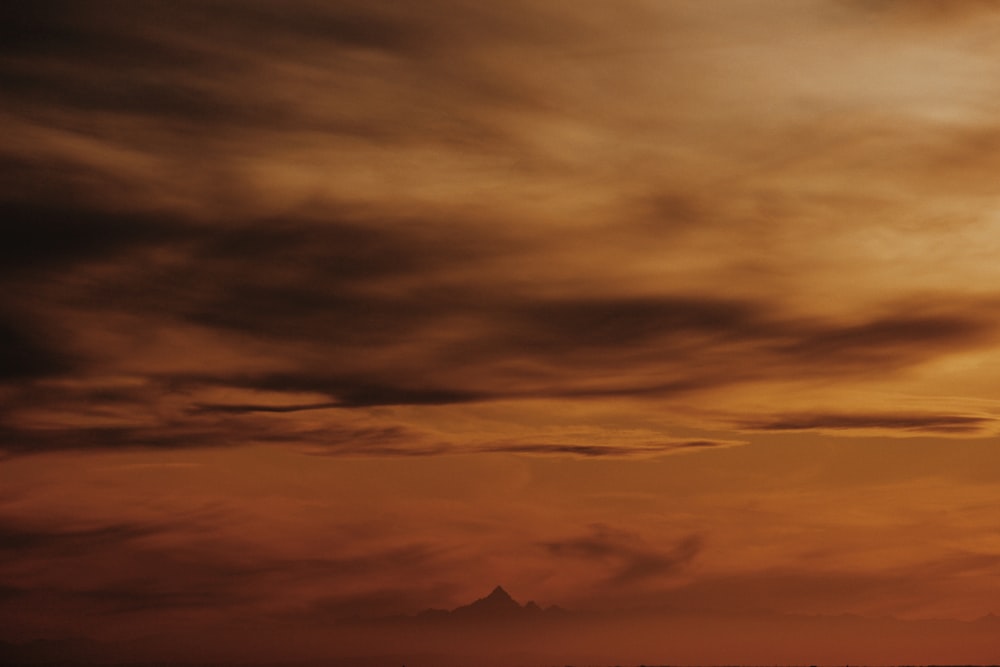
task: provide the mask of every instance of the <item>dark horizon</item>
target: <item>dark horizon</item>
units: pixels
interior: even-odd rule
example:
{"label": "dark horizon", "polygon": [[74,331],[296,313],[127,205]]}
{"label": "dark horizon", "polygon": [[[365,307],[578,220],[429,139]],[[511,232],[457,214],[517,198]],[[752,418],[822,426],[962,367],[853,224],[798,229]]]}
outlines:
{"label": "dark horizon", "polygon": [[[918,658],[953,656],[953,647],[942,651],[941,640],[964,645],[965,656],[989,654],[1000,635],[1000,617],[992,615],[972,621],[907,621],[851,615],[823,616],[678,611],[673,609],[571,611],[554,605],[542,609],[530,601],[521,604],[499,584],[488,594],[449,610],[428,608],[411,615],[340,618],[327,624],[325,641],[303,648],[288,630],[249,642],[230,637],[230,643],[210,648],[176,645],[154,636],[119,643],[67,638],[16,643],[0,642],[0,664],[49,665],[96,665],[156,664],[184,666],[215,665],[305,665],[389,667],[399,664],[422,667],[467,665],[471,662],[492,667],[512,667],[520,665],[634,665],[648,667],[657,663],[641,656],[670,655],[680,658],[664,665],[807,665],[819,667],[820,662],[804,660],[824,644],[829,655],[834,645],[869,644],[866,655],[901,656],[912,658],[901,662],[874,661],[869,665],[984,665],[993,663],[951,662]],[[702,645],[677,649],[677,633],[702,635]],[[791,633],[775,653],[770,633],[779,629]],[[793,658],[777,663],[761,660],[778,654]],[[872,651],[871,642],[879,642],[881,650]],[[863,663],[841,660],[830,665]],[[751,661],[740,661],[740,656],[753,656]],[[857,657],[848,652],[840,657]]]}

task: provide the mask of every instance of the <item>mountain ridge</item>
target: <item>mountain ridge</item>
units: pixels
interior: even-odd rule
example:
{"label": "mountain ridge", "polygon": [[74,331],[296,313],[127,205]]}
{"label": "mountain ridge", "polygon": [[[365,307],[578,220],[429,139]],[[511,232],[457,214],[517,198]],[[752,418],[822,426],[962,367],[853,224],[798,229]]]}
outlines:
{"label": "mountain ridge", "polygon": [[502,586],[497,585],[490,594],[469,604],[458,607],[451,610],[451,615],[470,616],[511,616],[525,612],[526,608],[512,598]]}
{"label": "mountain ridge", "polygon": [[563,617],[571,615],[567,610],[555,605],[543,607],[532,601],[521,604],[510,595],[501,585],[496,585],[489,594],[474,601],[451,609],[427,608],[413,614],[403,614],[365,619],[358,617],[340,619],[344,622],[362,623],[373,622],[408,622],[412,621],[435,622],[449,622],[453,621],[490,623],[495,622],[516,622],[537,619]]}

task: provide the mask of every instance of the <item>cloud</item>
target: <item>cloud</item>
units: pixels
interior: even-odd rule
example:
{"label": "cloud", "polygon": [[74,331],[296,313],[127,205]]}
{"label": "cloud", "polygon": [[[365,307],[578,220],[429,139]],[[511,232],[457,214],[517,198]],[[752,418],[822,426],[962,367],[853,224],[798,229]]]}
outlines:
{"label": "cloud", "polygon": [[[436,0],[420,8],[349,1],[327,4],[298,0],[277,7],[267,2],[162,2],[146,0],[133,3],[117,2],[112,13],[73,3],[45,2],[40,9],[5,9],[4,54],[0,75],[17,111],[49,120],[57,112],[101,117],[118,116],[155,123],[146,137],[173,135],[173,152],[185,147],[197,151],[191,132],[213,141],[238,136],[245,131],[314,132],[383,144],[471,142],[480,146],[512,143],[490,120],[491,106],[543,109],[543,94],[517,66],[586,34],[583,12],[566,13],[518,2],[514,12],[463,2]],[[514,43],[526,51],[522,57],[511,51],[511,63],[497,62],[488,52],[488,44],[506,47]],[[392,82],[395,102],[388,102],[384,82]],[[205,136],[206,127],[218,130],[222,136]],[[590,30],[590,38],[599,39],[602,33]]]}
{"label": "cloud", "polygon": [[65,373],[73,369],[76,361],[71,353],[51,340],[53,333],[27,323],[24,318],[0,312],[0,382],[22,381]]}
{"label": "cloud", "polygon": [[915,312],[877,316],[861,323],[836,326],[818,327],[812,331],[806,329],[792,342],[779,348],[781,353],[807,360],[815,360],[835,368],[839,365],[849,370],[857,364],[876,364],[890,368],[894,363],[906,365],[922,358],[934,356],[939,350],[954,349],[957,344],[974,344],[984,336],[995,334],[995,321],[973,312],[964,313],[926,314]]}
{"label": "cloud", "polygon": [[656,343],[659,349],[675,339],[683,343],[687,338],[702,335],[714,338],[751,338],[759,335],[766,309],[759,304],[710,296],[679,295],[675,297],[644,298],[537,300],[528,302],[503,321],[512,320],[510,345],[556,353],[560,350],[619,349],[628,346]]}
{"label": "cloud", "polygon": [[193,122],[267,124],[292,114],[291,106],[275,104],[274,98],[244,94],[224,84],[226,78],[244,78],[263,57],[259,45],[268,44],[272,53],[293,61],[307,56],[321,43],[327,52],[333,49],[368,49],[390,53],[414,53],[433,44],[427,32],[410,22],[344,5],[322,8],[307,2],[295,3],[294,11],[279,11],[266,3],[192,2],[167,3],[144,1],[133,3],[115,3],[115,12],[94,12],[93,8],[62,2],[42,2],[38,8],[5,9],[4,53],[7,57],[2,73],[16,99],[70,108],[133,113]]}
{"label": "cloud", "polygon": [[[335,341],[369,351],[410,350],[413,357],[395,371],[359,364],[356,373],[287,372],[237,377],[205,377],[204,381],[267,390],[320,392],[342,406],[407,405],[441,405],[530,397],[597,398],[611,396],[668,396],[790,376],[802,379],[859,376],[908,368],[961,348],[988,344],[996,331],[992,318],[983,310],[951,314],[878,314],[861,323],[798,319],[784,315],[775,307],[755,302],[681,296],[658,299],[553,300],[485,294],[475,303],[475,294],[449,290],[436,298],[432,292],[419,301],[380,302],[379,298],[346,302],[334,295],[312,294],[314,308],[297,298],[296,286],[277,301],[249,303],[238,308],[245,331],[285,335],[275,327],[288,327],[289,334],[324,347]],[[437,323],[462,322],[449,332],[450,344],[443,350],[436,338]],[[216,320],[227,317],[225,307],[213,307]],[[519,377],[506,370],[517,365],[525,370]],[[297,314],[304,314],[310,321],[292,325]],[[742,359],[738,368],[729,363],[735,353]],[[321,321],[312,314],[318,307],[325,315]],[[435,387],[427,377],[440,377]]]}
{"label": "cloud", "polygon": [[[968,286],[995,284],[987,274],[929,291],[916,274],[939,259],[938,209],[942,164],[962,153],[964,193],[992,188],[990,159],[973,150],[996,130],[972,121],[939,135],[941,144],[915,145],[904,123],[873,146],[865,114],[847,128],[781,102],[816,94],[790,85],[750,25],[685,6],[579,4],[572,10],[519,2],[503,9],[450,0],[413,7],[355,2],[120,2],[113,11],[56,1],[3,9],[1,78],[11,92],[10,131],[0,144],[0,212],[9,223],[0,253],[4,396],[3,450],[22,454],[60,449],[214,446],[266,441],[334,454],[491,451],[591,457],[632,456],[723,446],[729,441],[708,430],[676,440],[671,418],[697,430],[712,426],[690,416],[722,396],[795,383],[840,395],[868,382],[897,381],[950,356],[988,350],[997,342],[997,299]],[[425,428],[448,411],[516,402],[643,405],[663,427],[645,444],[491,433],[467,444]],[[840,179],[866,164],[904,192],[933,172],[933,212],[913,220],[909,202],[852,179],[849,193]],[[752,62],[754,94],[702,38],[719,34]],[[405,419],[343,424],[343,409],[368,415],[376,408],[413,408]],[[841,85],[855,70],[828,72],[829,62],[787,46],[817,68],[816,79]],[[950,421],[919,426],[938,435],[960,435],[985,422]],[[767,94],[781,129],[775,129],[744,100]],[[809,9],[786,19],[836,42],[844,36],[819,29]],[[906,419],[871,420],[868,427],[909,432],[918,426]],[[747,417],[750,430],[781,424],[766,415]],[[981,247],[990,267],[988,244],[962,241],[956,257]],[[856,275],[870,290],[840,286],[842,275]],[[254,400],[214,400],[228,391]],[[133,384],[108,392],[113,377]],[[901,154],[906,169],[882,156]],[[973,237],[976,225],[955,222]]]}
{"label": "cloud", "polygon": [[[84,345],[42,347],[44,337],[19,334],[24,324],[13,324],[8,335],[17,385],[7,403],[2,442],[7,453],[95,448],[228,446],[256,442],[282,443],[330,455],[427,455],[461,451],[487,451],[545,455],[638,457],[736,444],[734,440],[703,437],[676,439],[661,432],[641,442],[582,439],[488,436],[464,443],[406,420],[344,425],[346,411],[385,407],[441,409],[514,400],[598,401],[608,398],[644,400],[696,397],[732,387],[785,381],[845,383],[906,370],[956,351],[988,345],[994,335],[990,302],[957,303],[944,313],[933,305],[846,322],[792,317],[759,302],[676,296],[659,299],[556,300],[486,294],[477,302],[459,287],[416,299],[408,295],[365,299],[353,293],[378,285],[386,273],[351,270],[346,278],[329,277],[319,288],[307,269],[300,277],[291,263],[300,246],[296,240],[290,247],[282,287],[257,286],[258,293],[276,292],[265,301],[233,297],[244,288],[236,272],[239,262],[219,272],[210,259],[206,275],[193,262],[178,286],[159,295],[151,280],[162,272],[110,285],[81,283],[83,291],[125,290],[123,298],[85,298],[112,316],[124,313],[137,328],[125,334],[140,341],[146,330],[188,319],[193,308],[213,315],[194,318],[200,330],[255,346],[235,356],[256,362],[252,350],[265,350],[268,370],[213,367],[214,359],[207,357],[204,372],[161,370],[112,389],[101,385],[100,368],[114,358],[117,350]],[[734,425],[749,430],[863,429],[962,436],[988,428],[992,420],[973,416],[886,412],[852,417],[836,413],[796,414],[740,418]],[[212,401],[213,392],[244,392],[240,400]],[[309,424],[277,418],[307,413],[314,415]],[[272,236],[273,253],[282,254],[283,242]],[[422,281],[420,270],[402,279]],[[122,358],[126,369],[141,358]],[[57,378],[59,383],[22,382]]]}
{"label": "cloud", "polygon": [[0,558],[9,558],[67,556],[96,549],[114,549],[125,543],[153,534],[155,530],[147,526],[124,524],[106,525],[89,528],[73,528],[59,527],[45,528],[27,525],[5,518],[0,523]]}
{"label": "cloud", "polygon": [[[461,452],[465,449],[457,444],[416,429],[397,424],[378,423],[368,426],[328,427],[309,434],[298,442],[298,446],[306,453],[327,456],[383,456],[414,457],[431,456]],[[275,437],[276,441],[287,443],[282,432],[278,432]]]}
{"label": "cloud", "polygon": [[[57,522],[7,516],[0,520],[0,588],[10,593],[1,602],[12,605],[65,604],[90,614],[130,615],[178,610],[199,610],[209,615],[222,611],[250,610],[295,614],[298,608],[329,605],[331,600],[369,597],[374,611],[376,598],[380,603],[379,611],[399,611],[400,605],[413,598],[413,590],[393,592],[393,580],[422,580],[419,574],[436,570],[447,557],[438,546],[409,541],[362,544],[358,539],[328,548],[321,556],[293,550],[290,554],[231,536],[203,518],[158,523],[138,521],[111,523],[64,520]],[[331,536],[338,533],[336,526],[329,528]]]}
{"label": "cloud", "polygon": [[326,394],[335,399],[334,404],[339,407],[358,407],[404,405],[446,405],[464,403],[490,399],[489,394],[471,389],[412,385],[410,378],[401,378],[394,383],[390,381],[380,382],[375,374],[370,378],[363,376],[339,377],[335,374],[295,373],[279,373],[247,378],[214,378],[218,383],[264,390],[295,392],[317,392]]}
{"label": "cloud", "polygon": [[286,413],[328,409],[338,407],[338,403],[321,403],[284,405],[231,404],[198,404],[193,407],[194,412],[233,414],[242,414],[259,412],[268,413]]}
{"label": "cloud", "polygon": [[982,433],[996,421],[991,417],[967,415],[920,413],[826,413],[819,412],[777,415],[772,417],[761,417],[735,423],[742,429],[761,431],[808,431],[869,430],[869,429],[939,435],[944,434],[972,434]]}
{"label": "cloud", "polygon": [[678,573],[694,560],[703,548],[702,538],[697,535],[688,535],[669,549],[658,549],[647,544],[637,535],[601,524],[594,524],[589,535],[562,540],[546,542],[542,544],[551,555],[562,558],[573,558],[593,563],[602,568],[610,568],[612,572],[606,583],[613,586],[635,584],[665,577]]}
{"label": "cloud", "polygon": [[515,441],[500,443],[492,443],[478,448],[478,451],[548,456],[561,456],[566,455],[584,458],[650,458],[687,451],[696,451],[706,449],[724,448],[745,445],[745,442],[726,440],[667,440],[660,442],[635,444],[614,442],[610,444],[598,445],[549,442],[529,442]]}
{"label": "cloud", "polygon": [[45,270],[69,273],[77,262],[99,260],[140,246],[161,244],[173,238],[184,238],[184,222],[147,214],[119,213],[79,204],[37,201],[28,203],[0,203],[0,215],[5,221],[3,246],[0,250],[0,273],[40,272]]}
{"label": "cloud", "polygon": [[0,449],[8,454],[27,454],[71,450],[176,449],[233,445],[233,433],[223,433],[220,429],[174,428],[141,428],[117,426],[83,427],[15,428],[7,427],[0,429]]}

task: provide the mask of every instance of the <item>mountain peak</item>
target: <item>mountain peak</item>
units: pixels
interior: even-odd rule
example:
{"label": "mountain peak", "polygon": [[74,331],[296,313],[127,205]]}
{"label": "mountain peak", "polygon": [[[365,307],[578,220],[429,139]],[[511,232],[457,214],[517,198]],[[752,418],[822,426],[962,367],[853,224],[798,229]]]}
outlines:
{"label": "mountain peak", "polygon": [[470,604],[457,608],[452,612],[461,615],[488,616],[494,616],[498,615],[505,616],[522,611],[521,605],[512,598],[499,584],[488,596],[481,598]]}
{"label": "mountain peak", "polygon": [[501,585],[497,585],[489,595],[484,599],[491,600],[509,600],[513,601],[513,599],[505,590]]}
{"label": "mountain peak", "polygon": [[446,623],[454,621],[473,623],[499,623],[504,624],[528,622],[540,622],[546,619],[557,619],[570,617],[571,613],[553,605],[544,609],[532,600],[522,605],[511,597],[509,593],[499,584],[489,594],[470,603],[450,610],[434,609],[427,609],[421,612],[414,618],[424,622],[437,622]]}

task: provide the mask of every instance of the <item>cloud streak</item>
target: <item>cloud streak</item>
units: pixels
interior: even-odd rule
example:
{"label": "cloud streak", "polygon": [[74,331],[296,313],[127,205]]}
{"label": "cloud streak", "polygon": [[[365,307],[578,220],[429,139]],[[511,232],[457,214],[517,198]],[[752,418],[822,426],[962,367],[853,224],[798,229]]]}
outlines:
{"label": "cloud streak", "polygon": [[920,434],[983,434],[995,420],[991,417],[967,415],[907,413],[857,414],[804,413],[800,414],[781,415],[738,423],[740,427],[749,430],[772,431],[806,431],[810,430],[831,431],[875,430],[909,432]]}

